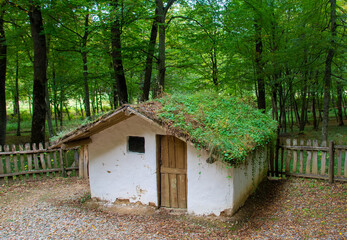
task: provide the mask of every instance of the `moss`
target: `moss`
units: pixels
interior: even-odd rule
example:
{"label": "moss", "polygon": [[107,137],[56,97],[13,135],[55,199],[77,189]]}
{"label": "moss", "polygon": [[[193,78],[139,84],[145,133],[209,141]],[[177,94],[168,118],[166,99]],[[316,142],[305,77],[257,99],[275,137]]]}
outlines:
{"label": "moss", "polygon": [[155,110],[155,117],[172,130],[183,134],[199,148],[203,148],[228,163],[233,164],[243,163],[247,155],[258,146],[263,146],[269,142],[274,136],[278,124],[272,120],[270,116],[262,113],[251,105],[249,100],[225,96],[210,92],[199,92],[191,95],[176,94],[170,95],[165,95],[161,98],[154,101],[159,102],[161,107]]}

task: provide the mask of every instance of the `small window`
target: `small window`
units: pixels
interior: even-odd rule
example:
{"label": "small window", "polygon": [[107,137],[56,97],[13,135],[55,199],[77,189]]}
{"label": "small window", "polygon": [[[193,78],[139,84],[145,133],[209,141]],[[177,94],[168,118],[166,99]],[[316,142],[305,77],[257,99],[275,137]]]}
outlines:
{"label": "small window", "polygon": [[144,153],[145,153],[145,141],[144,137],[139,137],[129,136],[128,143],[128,148],[129,152]]}

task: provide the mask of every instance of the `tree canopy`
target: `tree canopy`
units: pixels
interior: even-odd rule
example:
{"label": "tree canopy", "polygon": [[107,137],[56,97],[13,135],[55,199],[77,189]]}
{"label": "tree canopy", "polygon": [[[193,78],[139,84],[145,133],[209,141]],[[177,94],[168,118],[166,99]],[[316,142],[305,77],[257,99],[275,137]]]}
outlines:
{"label": "tree canopy", "polygon": [[5,143],[6,119],[10,113],[20,120],[20,113],[26,111],[19,105],[25,105],[32,117],[33,142],[44,141],[45,120],[51,136],[62,129],[64,115],[70,118],[71,109],[82,118],[91,118],[108,109],[114,109],[124,103],[135,103],[154,98],[163,91],[170,93],[179,92],[189,94],[202,90],[212,90],[218,95],[251,98],[263,112],[271,112],[272,118],[278,122],[280,131],[285,132],[297,125],[301,132],[310,120],[317,130],[323,122],[323,136],[328,136],[326,123],[329,119],[329,110],[335,113],[339,125],[343,125],[343,113],[346,117],[346,53],[345,27],[346,5],[344,1],[338,0],[321,1],[298,0],[237,0],[233,1],[207,0],[178,1],[172,0],[104,0],[100,1],[86,0],[30,0],[1,0],[0,5],[0,102],[0,145]]}

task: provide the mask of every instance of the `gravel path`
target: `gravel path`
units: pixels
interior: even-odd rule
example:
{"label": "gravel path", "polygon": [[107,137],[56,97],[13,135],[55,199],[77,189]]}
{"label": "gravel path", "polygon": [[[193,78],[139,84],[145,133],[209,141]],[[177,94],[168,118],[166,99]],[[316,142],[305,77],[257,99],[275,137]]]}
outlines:
{"label": "gravel path", "polygon": [[0,187],[0,239],[304,239],[346,239],[347,235],[346,194],[346,184],[340,184],[330,185],[322,181],[293,179],[287,181],[269,182],[262,184],[258,193],[251,198],[241,210],[234,217],[222,220],[211,217],[201,218],[183,215],[175,215],[162,211],[154,211],[149,214],[140,214],[118,213],[88,204],[83,203],[89,193],[88,183],[84,180],[73,178],[64,179],[56,178],[36,182],[18,183]]}
{"label": "gravel path", "polygon": [[51,179],[40,182],[33,182],[22,184],[13,185],[2,194],[0,194],[0,239],[173,239],[198,239],[223,238],[224,233],[220,231],[211,231],[208,226],[201,226],[195,223],[190,223],[186,221],[180,216],[173,216],[163,213],[156,213],[153,215],[132,215],[128,214],[120,215],[113,212],[103,211],[85,206],[81,201],[88,193],[88,184],[83,180],[73,178],[71,179]]}

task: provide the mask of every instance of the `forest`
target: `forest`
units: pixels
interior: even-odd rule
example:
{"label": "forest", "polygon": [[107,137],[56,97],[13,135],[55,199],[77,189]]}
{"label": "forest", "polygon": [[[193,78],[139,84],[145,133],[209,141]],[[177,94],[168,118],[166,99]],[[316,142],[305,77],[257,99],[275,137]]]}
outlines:
{"label": "forest", "polygon": [[309,123],[320,133],[323,140],[328,140],[329,120],[335,121],[342,127],[347,116],[346,46],[346,1],[339,0],[148,0],[0,0],[0,145],[5,145],[9,122],[15,123],[18,136],[22,134],[21,123],[26,120],[30,121],[31,143],[44,142],[62,130],[66,120],[78,119],[82,122],[96,117],[125,103],[134,104],[152,99],[162,94],[179,92],[188,94],[199,91],[213,91],[219,94],[250,99],[256,107],[269,114],[279,123],[279,132],[285,133],[296,128],[302,133]]}

